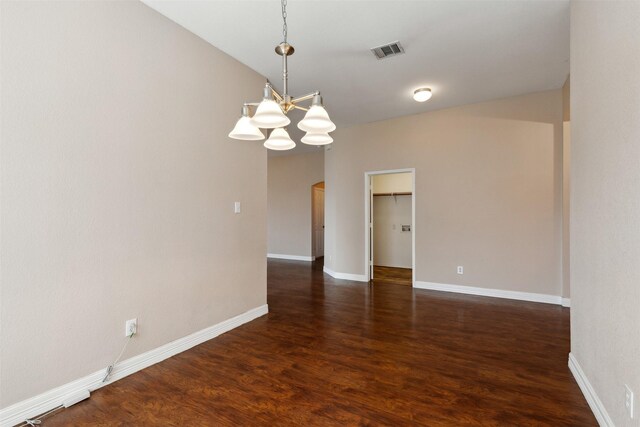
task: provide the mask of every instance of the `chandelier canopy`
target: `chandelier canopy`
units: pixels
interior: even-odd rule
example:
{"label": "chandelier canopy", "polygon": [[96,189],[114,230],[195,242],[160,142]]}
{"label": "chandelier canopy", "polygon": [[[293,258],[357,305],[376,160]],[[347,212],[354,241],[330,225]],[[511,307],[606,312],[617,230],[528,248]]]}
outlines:
{"label": "chandelier canopy", "polygon": [[[332,137],[328,134],[336,129],[323,105],[320,92],[316,91],[293,99],[288,93],[288,80],[287,57],[293,54],[295,50],[287,41],[286,0],[281,0],[283,24],[283,42],[276,46],[275,52],[283,58],[283,95],[279,94],[268,81],[265,86],[262,101],[258,103],[246,102],[242,108],[242,115],[229,135],[230,138],[242,140],[263,140],[265,136],[260,129],[273,129],[264,144],[266,148],[274,150],[289,150],[296,146],[295,142],[290,138],[286,128],[292,121],[286,116],[289,111],[296,109],[306,111],[304,118],[298,123],[297,127],[307,133],[300,141],[309,145],[325,145],[333,142]],[[311,100],[311,104],[308,109],[298,104]],[[251,109],[255,110],[251,117]]]}

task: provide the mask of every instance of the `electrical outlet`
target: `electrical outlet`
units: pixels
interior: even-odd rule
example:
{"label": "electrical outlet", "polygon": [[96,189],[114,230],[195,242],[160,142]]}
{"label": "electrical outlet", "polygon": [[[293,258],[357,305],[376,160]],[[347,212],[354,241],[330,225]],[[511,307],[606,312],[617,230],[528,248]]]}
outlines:
{"label": "electrical outlet", "polygon": [[464,270],[463,266],[458,266],[457,269],[457,274],[461,274],[460,275],[464,274]]}
{"label": "electrical outlet", "polygon": [[128,337],[136,333],[137,333],[137,318],[136,318],[126,321],[125,328],[125,336]]}
{"label": "electrical outlet", "polygon": [[629,416],[630,419],[633,419],[634,415],[634,394],[632,390],[626,385],[625,386],[625,407]]}

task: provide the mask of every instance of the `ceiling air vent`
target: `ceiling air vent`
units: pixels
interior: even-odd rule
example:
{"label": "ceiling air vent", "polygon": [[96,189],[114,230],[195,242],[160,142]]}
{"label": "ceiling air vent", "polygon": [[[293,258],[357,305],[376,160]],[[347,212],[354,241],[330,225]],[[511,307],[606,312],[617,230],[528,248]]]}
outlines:
{"label": "ceiling air vent", "polygon": [[372,48],[371,51],[373,52],[377,59],[383,59],[392,56],[398,55],[404,53],[404,49],[399,42],[397,41],[392,43]]}

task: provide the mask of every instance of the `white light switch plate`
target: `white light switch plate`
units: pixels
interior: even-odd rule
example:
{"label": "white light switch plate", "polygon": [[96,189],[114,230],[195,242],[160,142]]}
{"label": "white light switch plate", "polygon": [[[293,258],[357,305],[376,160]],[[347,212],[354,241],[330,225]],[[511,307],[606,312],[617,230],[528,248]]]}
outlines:
{"label": "white light switch plate", "polygon": [[234,205],[234,213],[238,214],[239,213],[241,212],[241,203],[239,202],[235,202]]}

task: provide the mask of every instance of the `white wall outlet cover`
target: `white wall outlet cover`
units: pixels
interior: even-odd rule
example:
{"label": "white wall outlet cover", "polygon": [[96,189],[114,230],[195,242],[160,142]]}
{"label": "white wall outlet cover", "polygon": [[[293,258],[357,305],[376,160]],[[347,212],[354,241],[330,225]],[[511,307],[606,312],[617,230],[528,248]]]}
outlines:
{"label": "white wall outlet cover", "polygon": [[234,213],[238,214],[239,213],[241,212],[241,203],[239,202],[235,202],[234,205]]}
{"label": "white wall outlet cover", "polygon": [[457,269],[457,274],[464,274],[464,270],[463,266],[458,266]]}
{"label": "white wall outlet cover", "polygon": [[128,337],[132,335],[133,334],[137,333],[137,318],[135,318],[127,321],[126,320],[125,329],[125,336]]}

